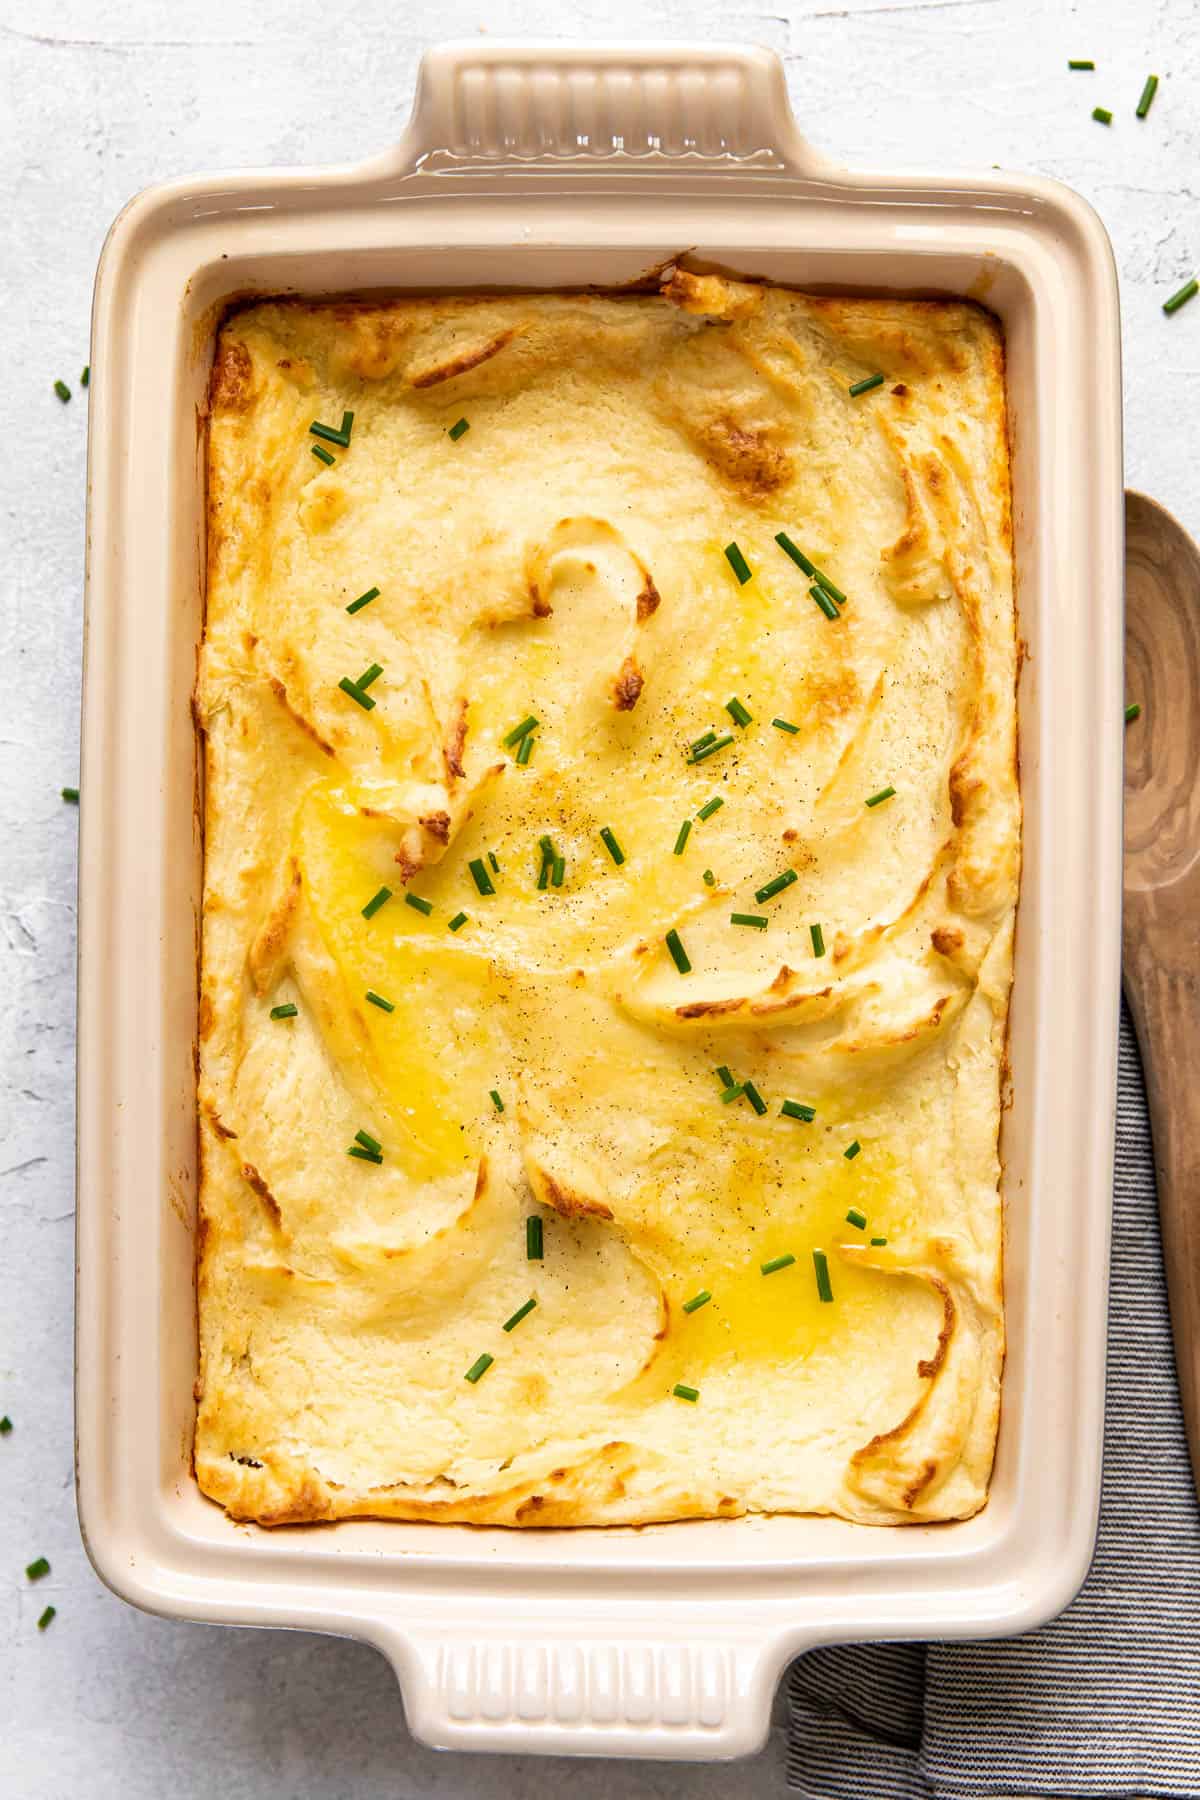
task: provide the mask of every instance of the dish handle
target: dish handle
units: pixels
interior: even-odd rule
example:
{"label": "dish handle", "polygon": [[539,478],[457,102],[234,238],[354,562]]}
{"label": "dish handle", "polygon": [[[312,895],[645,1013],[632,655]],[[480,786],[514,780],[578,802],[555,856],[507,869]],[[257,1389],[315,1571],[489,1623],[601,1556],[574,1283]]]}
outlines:
{"label": "dish handle", "polygon": [[800,136],[789,101],[782,63],[776,53],[751,45],[569,45],[537,41],[454,42],[429,49],[422,57],[410,124],[398,154],[407,168],[455,167],[465,163],[639,166],[653,159],[686,160],[690,167],[749,165],[761,170],[813,175],[829,167]]}
{"label": "dish handle", "polygon": [[755,1753],[767,1739],[774,1693],[786,1655],[779,1646],[719,1628],[704,1636],[682,1617],[672,1632],[669,1602],[633,1629],[624,1619],[611,1633],[563,1620],[551,1627],[518,1614],[490,1622],[476,1613],[470,1622],[437,1626],[374,1620],[368,1634],[396,1669],[412,1735],[432,1747],[463,1750],[718,1761]]}

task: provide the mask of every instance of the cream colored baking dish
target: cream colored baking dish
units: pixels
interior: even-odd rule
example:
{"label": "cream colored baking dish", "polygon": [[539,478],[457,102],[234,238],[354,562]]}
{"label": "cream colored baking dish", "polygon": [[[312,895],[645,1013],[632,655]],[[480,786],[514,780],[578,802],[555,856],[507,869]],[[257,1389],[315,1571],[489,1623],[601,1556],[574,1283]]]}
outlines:
{"label": "cream colored baking dish", "polygon": [[[361,167],[177,182],[136,199],[112,228],[98,274],[94,321],[80,911],[77,1479],[83,1532],[98,1572],[129,1601],[178,1617],[330,1630],[374,1641],[396,1665],[414,1733],[456,1747],[700,1758],[745,1754],[763,1741],[773,1689],[788,1659],[814,1644],[874,1637],[960,1637],[1012,1633],[1046,1620],[1073,1595],[1090,1561],[1098,1500],[1118,981],[1122,690],[1120,386],[1115,276],[1103,228],[1075,195],[1044,181],[849,174],[822,162],[797,135],[776,58],[737,48],[570,48],[496,43],[443,48],[425,57],[410,129],[397,149]],[[1021,632],[1028,648],[1020,691],[1025,863],[1011,1029],[1011,1102],[1004,1129],[1009,1355],[991,1503],[970,1521],[895,1531],[787,1515],[560,1534],[366,1521],[268,1532],[234,1524],[200,1495],[189,1470],[196,1357],[194,1291],[196,941],[200,888],[196,750],[189,705],[202,618],[204,523],[202,409],[216,317],[233,294],[611,286],[685,247],[722,266],[819,291],[971,295],[1001,315],[1007,335]]]}

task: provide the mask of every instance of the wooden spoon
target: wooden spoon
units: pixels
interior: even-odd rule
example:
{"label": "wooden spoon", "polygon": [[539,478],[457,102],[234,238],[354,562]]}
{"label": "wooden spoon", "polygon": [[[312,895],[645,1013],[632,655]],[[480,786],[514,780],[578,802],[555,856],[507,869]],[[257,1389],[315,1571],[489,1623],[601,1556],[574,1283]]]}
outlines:
{"label": "wooden spoon", "polygon": [[1200,549],[1171,515],[1141,493],[1126,493],[1126,699],[1140,704],[1141,716],[1126,727],[1123,976],[1143,1059],[1154,1147],[1161,1231],[1180,1392],[1194,1478],[1200,1495]]}

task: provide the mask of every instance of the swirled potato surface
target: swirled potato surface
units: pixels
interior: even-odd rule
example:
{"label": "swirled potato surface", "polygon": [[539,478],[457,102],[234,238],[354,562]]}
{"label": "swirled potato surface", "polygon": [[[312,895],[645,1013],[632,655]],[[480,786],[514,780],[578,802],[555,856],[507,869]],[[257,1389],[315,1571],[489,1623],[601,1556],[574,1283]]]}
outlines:
{"label": "swirled potato surface", "polygon": [[219,331],[209,419],[208,597],[196,708],[205,739],[206,837],[201,998],[198,1482],[235,1517],[275,1523],[356,1515],[564,1527],[776,1511],[825,1512],[879,1524],[961,1518],[985,1503],[998,1417],[1003,1338],[998,1130],[1021,836],[1015,746],[1016,653],[1002,335],[989,314],[966,303],[822,298],[674,269],[655,293],[251,304]]}

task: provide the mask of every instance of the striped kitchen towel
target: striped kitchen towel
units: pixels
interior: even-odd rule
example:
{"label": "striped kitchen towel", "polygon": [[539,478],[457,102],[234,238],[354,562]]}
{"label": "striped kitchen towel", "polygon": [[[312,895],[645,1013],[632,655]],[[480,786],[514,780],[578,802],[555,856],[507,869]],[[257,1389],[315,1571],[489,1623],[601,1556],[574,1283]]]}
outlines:
{"label": "striped kitchen towel", "polygon": [[810,1800],[992,1800],[996,1797],[1063,1796],[1075,1800],[1196,1800],[1200,1793],[1200,1520],[1179,1407],[1157,1222],[1153,1159],[1140,1063],[1128,1016],[1122,1013],[1104,1477],[1096,1557],[1081,1594],[1057,1621],[1024,1637],[982,1644],[846,1646],[809,1653],[794,1665],[789,1684],[789,1785]]}

